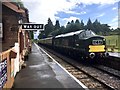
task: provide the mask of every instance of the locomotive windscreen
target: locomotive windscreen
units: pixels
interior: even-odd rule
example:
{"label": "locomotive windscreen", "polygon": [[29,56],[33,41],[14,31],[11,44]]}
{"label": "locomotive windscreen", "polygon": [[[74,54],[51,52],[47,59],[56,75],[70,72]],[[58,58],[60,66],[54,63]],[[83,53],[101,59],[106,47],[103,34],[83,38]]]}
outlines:
{"label": "locomotive windscreen", "polygon": [[97,35],[92,31],[90,30],[85,30],[87,31],[82,31],[79,36],[79,39],[83,38],[87,38],[92,37]]}
{"label": "locomotive windscreen", "polygon": [[87,30],[86,32],[85,30],[86,37],[91,37],[96,35],[93,31],[89,30]]}

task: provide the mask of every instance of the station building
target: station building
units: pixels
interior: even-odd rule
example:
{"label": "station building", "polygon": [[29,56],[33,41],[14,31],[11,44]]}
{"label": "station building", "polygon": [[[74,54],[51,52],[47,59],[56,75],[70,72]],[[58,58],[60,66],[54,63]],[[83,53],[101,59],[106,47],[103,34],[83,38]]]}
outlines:
{"label": "station building", "polygon": [[1,78],[4,78],[0,80],[0,89],[3,88],[11,88],[14,82],[14,78],[19,71],[20,71],[22,66],[24,63],[25,58],[28,54],[31,49],[30,34],[30,32],[22,29],[21,26],[21,24],[25,23],[29,23],[29,17],[28,10],[19,4],[20,3],[14,2],[10,2],[10,0],[6,0],[9,2],[4,2],[0,1],[0,34],[0,65],[4,64],[4,68],[1,68],[0,73],[5,72],[7,73],[2,74]]}

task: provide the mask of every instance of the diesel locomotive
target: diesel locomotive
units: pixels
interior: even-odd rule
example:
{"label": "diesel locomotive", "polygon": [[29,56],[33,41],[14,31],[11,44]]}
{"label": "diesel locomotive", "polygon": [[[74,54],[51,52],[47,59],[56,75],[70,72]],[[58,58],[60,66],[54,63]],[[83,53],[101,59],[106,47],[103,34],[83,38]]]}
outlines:
{"label": "diesel locomotive", "polygon": [[106,41],[104,37],[102,36],[97,35],[91,30],[79,30],[79,31],[67,33],[65,34],[63,34],[53,37],[42,39],[39,40],[39,44],[41,44],[53,49],[65,55],[68,55],[70,57],[76,58],[91,59],[96,58],[109,56],[108,55],[106,48]]}

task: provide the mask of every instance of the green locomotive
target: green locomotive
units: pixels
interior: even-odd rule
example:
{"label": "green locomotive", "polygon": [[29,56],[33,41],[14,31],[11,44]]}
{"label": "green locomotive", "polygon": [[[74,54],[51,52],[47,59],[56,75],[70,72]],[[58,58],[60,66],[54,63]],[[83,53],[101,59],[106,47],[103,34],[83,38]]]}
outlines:
{"label": "green locomotive", "polygon": [[63,34],[53,37],[42,39],[39,41],[40,44],[45,45],[48,47],[52,48],[57,51],[63,54],[67,55],[71,57],[76,58],[80,57],[81,58],[86,58],[84,59],[88,58],[92,59],[96,57],[103,57],[108,56],[108,54],[106,48],[106,41],[104,37],[102,36],[96,35],[93,31],[89,30],[79,30],[79,31],[67,33],[65,34]]}

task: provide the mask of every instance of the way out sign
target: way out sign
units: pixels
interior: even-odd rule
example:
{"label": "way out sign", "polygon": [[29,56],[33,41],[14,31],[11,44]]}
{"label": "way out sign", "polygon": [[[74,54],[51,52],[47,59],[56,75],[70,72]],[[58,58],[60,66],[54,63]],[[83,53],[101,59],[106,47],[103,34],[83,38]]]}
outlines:
{"label": "way out sign", "polygon": [[43,30],[44,28],[44,24],[22,24],[22,29],[27,30]]}

